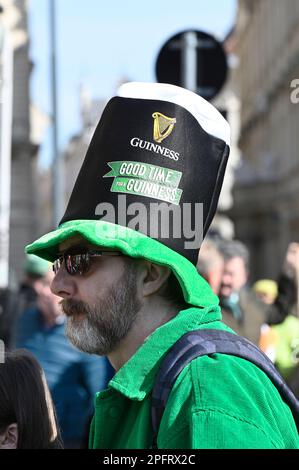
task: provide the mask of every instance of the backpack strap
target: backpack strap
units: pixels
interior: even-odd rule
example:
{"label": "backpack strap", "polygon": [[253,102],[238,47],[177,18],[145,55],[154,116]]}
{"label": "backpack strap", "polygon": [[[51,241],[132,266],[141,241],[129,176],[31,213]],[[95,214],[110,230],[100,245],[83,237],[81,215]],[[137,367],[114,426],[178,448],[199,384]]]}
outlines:
{"label": "backpack strap", "polygon": [[266,373],[278,390],[282,398],[288,405],[292,411],[297,428],[299,431],[299,402],[293,393],[289,388],[269,358],[255,345],[245,338],[224,330],[210,329],[199,329],[187,333],[178,340],[167,353],[162,362],[155,381],[152,393],[152,405],[151,412],[153,435],[154,433],[153,447],[157,449],[157,438],[160,424],[167,400],[173,386],[179,374],[189,362],[198,357],[211,354],[218,353],[233,355],[247,360],[253,363]]}

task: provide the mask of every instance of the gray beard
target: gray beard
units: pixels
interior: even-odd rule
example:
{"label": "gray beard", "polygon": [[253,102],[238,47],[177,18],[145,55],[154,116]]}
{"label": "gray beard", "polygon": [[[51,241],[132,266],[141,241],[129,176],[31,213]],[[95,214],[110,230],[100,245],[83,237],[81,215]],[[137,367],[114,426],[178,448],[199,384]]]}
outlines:
{"label": "gray beard", "polygon": [[[132,326],[141,307],[141,302],[137,300],[136,275],[134,266],[129,265],[125,267],[125,271],[119,282],[117,287],[112,287],[105,299],[97,299],[94,305],[92,306],[80,301],[64,299],[61,303],[63,311],[68,315],[66,325],[66,334],[71,343],[77,348],[86,353],[91,354],[96,354],[102,356],[107,355],[115,349],[122,339],[126,337]],[[84,318],[78,318],[77,314],[85,314]]]}

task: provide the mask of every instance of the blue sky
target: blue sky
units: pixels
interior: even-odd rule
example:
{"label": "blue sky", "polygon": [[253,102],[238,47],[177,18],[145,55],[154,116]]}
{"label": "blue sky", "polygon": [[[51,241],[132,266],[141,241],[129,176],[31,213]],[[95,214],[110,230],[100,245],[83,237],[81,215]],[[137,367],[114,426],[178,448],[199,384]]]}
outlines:
{"label": "blue sky", "polygon": [[[183,30],[190,29],[202,30],[212,34],[221,40],[233,24],[236,11],[236,0],[153,0],[149,1],[133,0],[56,0],[57,10],[57,49],[59,124],[59,143],[60,149],[64,148],[69,138],[80,129],[79,104],[79,88],[82,83],[89,88],[94,98],[107,98],[114,94],[119,79],[125,77],[137,81],[155,81],[154,69],[156,58],[161,47],[169,37]],[[49,64],[50,60],[49,39],[49,0],[29,0],[29,22],[31,38],[31,58],[35,64],[31,82],[31,95],[34,102],[47,113],[50,109]],[[47,166],[51,160],[50,129],[46,133],[41,153],[42,166]]]}

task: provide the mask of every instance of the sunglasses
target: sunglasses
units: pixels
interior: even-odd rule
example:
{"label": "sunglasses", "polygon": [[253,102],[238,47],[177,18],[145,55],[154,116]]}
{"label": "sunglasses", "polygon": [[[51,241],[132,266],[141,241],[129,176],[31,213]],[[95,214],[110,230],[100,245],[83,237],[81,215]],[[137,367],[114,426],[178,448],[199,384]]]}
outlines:
{"label": "sunglasses", "polygon": [[64,264],[66,271],[71,275],[75,275],[77,274],[82,275],[88,272],[90,268],[92,258],[96,257],[111,256],[121,256],[123,253],[115,251],[95,250],[80,253],[76,253],[66,252],[60,255],[54,262],[52,267],[55,274],[56,275],[62,265]]}

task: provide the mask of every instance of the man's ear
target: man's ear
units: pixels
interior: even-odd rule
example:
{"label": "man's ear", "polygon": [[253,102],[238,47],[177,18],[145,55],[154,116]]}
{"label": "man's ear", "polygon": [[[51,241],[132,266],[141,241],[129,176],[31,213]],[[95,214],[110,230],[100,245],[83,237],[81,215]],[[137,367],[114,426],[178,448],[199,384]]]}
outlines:
{"label": "man's ear", "polygon": [[146,297],[157,293],[164,284],[170,275],[171,271],[167,266],[160,265],[147,261],[146,260],[145,265],[146,270],[143,273],[142,281],[143,281],[142,287],[143,295]]}
{"label": "man's ear", "polygon": [[16,423],[11,423],[1,435],[0,433],[0,449],[17,449],[18,437],[18,427]]}

